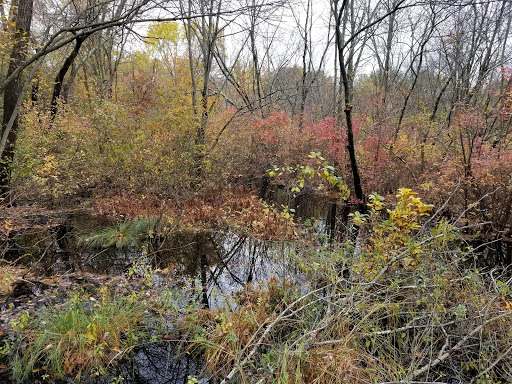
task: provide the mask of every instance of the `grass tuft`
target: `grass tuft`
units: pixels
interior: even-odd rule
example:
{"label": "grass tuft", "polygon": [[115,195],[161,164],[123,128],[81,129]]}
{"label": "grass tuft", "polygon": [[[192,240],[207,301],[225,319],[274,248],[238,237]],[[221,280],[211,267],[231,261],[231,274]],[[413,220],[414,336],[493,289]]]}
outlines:
{"label": "grass tuft", "polygon": [[84,376],[105,374],[107,366],[114,361],[120,359],[147,335],[141,320],[145,309],[141,301],[128,297],[112,297],[105,287],[100,289],[97,298],[86,295],[75,294],[63,308],[52,307],[46,309],[29,322],[23,332],[23,341],[16,357],[13,370],[14,377],[19,380],[26,380],[35,372],[45,371],[47,376],[52,378],[73,377],[78,381]]}
{"label": "grass tuft", "polygon": [[81,243],[91,248],[104,248],[115,247],[119,249],[128,249],[138,244],[143,240],[151,237],[154,233],[154,228],[156,224],[156,220],[150,218],[132,222],[126,221],[115,226],[106,228],[98,232],[90,234],[88,236],[81,239]]}

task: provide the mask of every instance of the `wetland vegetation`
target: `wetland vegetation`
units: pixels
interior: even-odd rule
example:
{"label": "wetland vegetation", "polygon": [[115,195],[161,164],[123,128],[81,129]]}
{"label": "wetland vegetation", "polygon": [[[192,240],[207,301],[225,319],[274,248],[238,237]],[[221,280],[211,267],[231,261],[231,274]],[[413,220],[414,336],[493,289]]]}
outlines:
{"label": "wetland vegetation", "polygon": [[512,382],[512,52],[511,47],[512,3],[507,0],[480,1],[344,0],[251,1],[203,0],[98,0],[53,2],[46,0],[0,0],[0,89],[3,99],[0,145],[0,383],[185,384],[328,384],[332,383],[429,384],[502,384]]}

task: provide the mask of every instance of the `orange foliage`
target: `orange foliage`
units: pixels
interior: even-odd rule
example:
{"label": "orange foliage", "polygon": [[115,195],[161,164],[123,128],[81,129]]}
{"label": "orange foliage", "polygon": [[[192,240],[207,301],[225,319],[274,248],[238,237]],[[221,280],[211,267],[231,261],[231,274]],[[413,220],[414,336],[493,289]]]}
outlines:
{"label": "orange foliage", "polygon": [[[258,237],[266,239],[296,238],[293,224],[283,218],[279,213],[271,211],[267,212],[266,208],[261,200],[254,193],[238,187],[235,191],[217,190],[205,191],[188,198],[179,199],[167,204],[163,209],[163,214],[184,226],[205,225],[212,227],[223,227],[228,226],[236,230],[247,231]],[[142,196],[131,192],[117,191],[110,194],[97,195],[92,209],[102,214],[132,219],[139,217],[151,217],[158,216],[162,211],[162,202],[156,195]]]}

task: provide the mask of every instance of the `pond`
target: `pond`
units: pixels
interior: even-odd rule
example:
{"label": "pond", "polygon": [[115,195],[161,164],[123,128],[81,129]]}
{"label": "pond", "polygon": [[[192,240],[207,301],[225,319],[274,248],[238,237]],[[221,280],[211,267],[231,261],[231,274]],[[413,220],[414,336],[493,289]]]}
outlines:
{"label": "pond", "polygon": [[[55,218],[54,224],[17,235],[5,254],[5,259],[27,267],[27,276],[36,276],[38,281],[51,282],[26,284],[11,295],[0,306],[1,326],[7,330],[9,317],[26,310],[37,311],[45,305],[54,305],[65,300],[66,295],[47,294],[50,286],[55,286],[53,278],[59,276],[59,285],[64,281],[68,288],[93,284],[93,288],[99,286],[111,276],[120,276],[126,279],[143,275],[145,270],[151,270],[152,290],[179,288],[183,286],[194,287],[185,291],[194,296],[182,299],[182,306],[189,305],[191,301],[211,309],[227,306],[234,309],[233,293],[243,290],[248,284],[259,284],[274,278],[281,280],[292,280],[300,286],[306,286],[306,280],[288,256],[293,250],[293,244],[260,240],[228,230],[177,230],[168,235],[155,251],[150,251],[147,242],[135,243],[124,249],[113,247],[92,249],[83,245],[82,239],[92,232],[117,224],[112,220],[82,212],[76,212]],[[98,379],[98,383],[110,383],[119,375],[124,378],[124,383],[186,383],[189,375],[195,377],[199,372],[202,364],[186,356],[176,356],[173,342],[149,344],[138,349],[132,362],[115,369],[115,374],[107,379]]]}
{"label": "pond", "polygon": [[[165,275],[172,274],[175,280],[188,280],[205,288],[202,303],[210,308],[229,304],[229,297],[232,293],[243,289],[247,284],[264,282],[273,277],[281,279],[292,279],[299,282],[303,279],[288,261],[287,253],[293,249],[293,244],[259,240],[244,234],[239,234],[226,229],[218,230],[201,230],[191,229],[175,231],[169,234],[156,250],[148,251],[148,246],[143,242],[121,249],[114,247],[92,249],[83,245],[80,240],[93,231],[116,224],[113,220],[84,213],[77,213],[60,219],[59,223],[49,229],[31,232],[18,237],[6,254],[6,259],[29,267],[32,274],[50,276],[81,272],[111,276],[121,276],[138,271],[134,266],[148,265],[154,270],[165,271]],[[154,278],[154,284],[162,284],[166,281],[157,274]]]}

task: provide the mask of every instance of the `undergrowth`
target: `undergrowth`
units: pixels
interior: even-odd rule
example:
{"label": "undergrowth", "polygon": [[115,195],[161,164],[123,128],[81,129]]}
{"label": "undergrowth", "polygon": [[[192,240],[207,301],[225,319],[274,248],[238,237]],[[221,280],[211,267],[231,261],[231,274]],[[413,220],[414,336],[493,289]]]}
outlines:
{"label": "undergrowth", "polygon": [[129,192],[124,192],[107,195],[98,195],[93,205],[93,209],[101,214],[124,217],[130,220],[136,220],[141,217],[156,217],[161,214],[166,221],[170,222],[172,226],[199,228],[230,228],[237,232],[248,233],[259,238],[276,240],[285,238],[292,239],[297,238],[294,225],[281,210],[271,209],[252,191],[237,187],[232,190],[205,190],[189,198],[185,197],[170,201],[163,208],[160,197],[155,195],[143,196]]}
{"label": "undergrowth", "polygon": [[220,383],[381,383],[418,382],[503,383],[512,382],[512,326],[511,279],[508,271],[484,271],[474,267],[475,253],[458,240],[456,224],[442,221],[428,227],[421,223],[432,207],[423,203],[411,190],[401,189],[396,197],[396,203],[387,209],[383,199],[377,195],[371,196],[369,213],[352,216],[358,226],[357,237],[347,241],[314,249],[307,247],[296,255],[299,264],[311,283],[305,291],[289,281],[271,280],[267,285],[249,286],[237,295],[237,309],[198,310],[187,317],[183,324],[190,352],[203,357],[210,372],[220,378]]}
{"label": "undergrowth", "polygon": [[136,297],[114,296],[108,292],[107,287],[99,289],[98,295],[91,296],[76,292],[64,307],[49,307],[29,319],[20,320],[13,324],[15,330],[19,331],[18,350],[15,358],[13,372],[15,379],[22,381],[29,379],[35,372],[47,379],[55,379],[72,376],[77,382],[86,377],[105,374],[108,365],[130,353],[134,347],[148,337],[143,321],[146,305]]}
{"label": "undergrowth", "polygon": [[[309,284],[304,286],[284,278],[273,278],[264,283],[248,285],[234,296],[234,306],[211,309],[199,308],[200,287],[179,305],[171,292],[161,296],[160,304],[155,311],[161,314],[162,328],[177,320],[186,352],[205,361],[207,372],[221,383],[317,383],[398,383],[417,382],[494,384],[512,382],[512,279],[508,269],[483,270],[476,267],[477,253],[460,239],[458,223],[435,219],[439,214],[409,189],[400,189],[391,204],[376,194],[370,195],[367,212],[352,214],[353,231],[345,241],[313,246],[307,241],[295,248],[296,267],[308,278]],[[15,326],[21,337],[14,369],[15,377],[23,381],[39,370],[52,378],[68,377],[81,378],[104,373],[107,366],[128,353],[147,336],[141,320],[149,305],[136,297],[111,296],[104,287],[96,300],[76,294],[65,307],[49,308],[32,319],[22,316]],[[96,246],[129,246],[138,239],[150,236],[146,224],[128,223],[93,237]]]}

